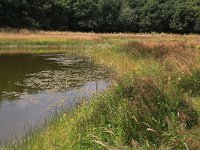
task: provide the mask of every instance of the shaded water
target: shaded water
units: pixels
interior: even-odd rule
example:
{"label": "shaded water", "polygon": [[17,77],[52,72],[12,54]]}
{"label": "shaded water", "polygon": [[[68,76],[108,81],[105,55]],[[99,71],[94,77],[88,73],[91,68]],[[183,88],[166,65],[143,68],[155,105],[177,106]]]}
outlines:
{"label": "shaded water", "polygon": [[61,54],[40,55],[22,54],[20,55],[0,55],[0,141],[4,141],[13,136],[23,136],[25,132],[25,124],[32,125],[36,124],[39,122],[43,122],[50,112],[56,111],[63,107],[70,109],[83,99],[86,99],[96,92],[104,90],[111,83],[108,79],[108,70],[99,66],[94,65],[94,63],[85,58]]}

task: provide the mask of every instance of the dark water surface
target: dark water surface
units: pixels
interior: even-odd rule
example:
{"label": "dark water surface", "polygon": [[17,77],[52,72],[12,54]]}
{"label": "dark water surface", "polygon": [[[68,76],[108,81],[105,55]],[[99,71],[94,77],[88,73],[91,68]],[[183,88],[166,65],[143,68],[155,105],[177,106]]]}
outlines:
{"label": "dark water surface", "polygon": [[105,90],[110,84],[108,77],[109,75],[108,70],[99,66],[94,65],[94,63],[85,58],[62,54],[39,55],[23,54],[18,55],[0,55],[0,142],[7,140],[9,137],[20,136],[24,136],[26,129],[26,125],[29,126],[44,122],[45,118],[51,113],[64,107],[69,110],[84,98],[89,98],[95,93]]}

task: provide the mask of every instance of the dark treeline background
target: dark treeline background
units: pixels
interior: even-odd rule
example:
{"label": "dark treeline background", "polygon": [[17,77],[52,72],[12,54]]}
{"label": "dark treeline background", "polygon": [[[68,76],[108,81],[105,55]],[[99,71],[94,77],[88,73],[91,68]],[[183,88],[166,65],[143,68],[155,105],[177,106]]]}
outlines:
{"label": "dark treeline background", "polygon": [[200,0],[0,0],[0,27],[23,28],[53,30],[63,30],[84,31],[107,32],[163,32],[186,33],[200,33]]}

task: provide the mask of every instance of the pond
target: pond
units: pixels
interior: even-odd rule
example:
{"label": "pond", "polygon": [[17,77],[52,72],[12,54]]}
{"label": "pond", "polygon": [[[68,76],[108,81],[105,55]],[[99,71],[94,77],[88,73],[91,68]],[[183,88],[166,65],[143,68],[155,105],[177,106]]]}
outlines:
{"label": "pond", "polygon": [[103,91],[110,85],[109,74],[109,70],[94,64],[90,59],[71,55],[61,54],[44,54],[40,55],[32,54],[17,54],[15,55],[0,55],[0,141],[2,142],[9,139],[11,137],[21,137],[26,133],[27,127],[34,126],[39,123],[44,123],[45,119],[51,114],[62,109],[63,108],[67,110],[72,109],[76,104],[81,102],[84,99],[89,99],[95,93]]}

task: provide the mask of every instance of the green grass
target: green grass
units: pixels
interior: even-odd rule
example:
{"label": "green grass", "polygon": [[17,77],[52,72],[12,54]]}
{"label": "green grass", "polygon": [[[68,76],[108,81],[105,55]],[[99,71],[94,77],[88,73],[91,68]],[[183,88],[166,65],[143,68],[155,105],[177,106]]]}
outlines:
{"label": "green grass", "polygon": [[[28,45],[42,45],[40,50],[33,50],[22,49],[18,51],[11,48],[8,50],[1,50],[5,53],[19,52],[28,53],[38,53],[59,52],[73,53],[90,57],[97,63],[112,68],[115,72],[114,78],[117,84],[115,84],[102,94],[93,98],[90,102],[84,102],[76,107],[73,111],[63,113],[52,119],[47,124],[42,130],[33,133],[13,144],[9,144],[3,149],[11,149],[38,150],[47,149],[51,150],[60,149],[78,149],[82,150],[87,149],[161,149],[175,149],[179,150],[188,149],[200,149],[199,122],[200,108],[199,102],[200,98],[199,91],[199,54],[198,43],[195,43],[196,35],[192,36],[164,35],[155,34],[157,35],[138,36],[120,35],[96,35],[101,39],[88,41],[84,40],[68,41],[64,40],[60,42],[40,39],[29,42],[20,40],[15,43],[11,41],[5,42],[1,45],[21,45],[25,47]],[[59,49],[44,48],[50,45],[62,46]],[[61,48],[64,44],[76,47],[77,48]]]}
{"label": "green grass", "polygon": [[5,48],[31,48],[29,47],[33,48],[36,47],[36,48],[40,47],[45,48],[45,47],[54,48],[66,48],[70,47],[71,48],[75,48],[79,47],[80,48],[81,46],[88,47],[93,46],[91,45],[97,44],[91,41],[86,41],[68,40],[64,40],[58,39],[60,40],[52,39],[45,39],[23,40],[9,40],[5,39],[7,40],[1,40],[0,43],[0,47]]}

